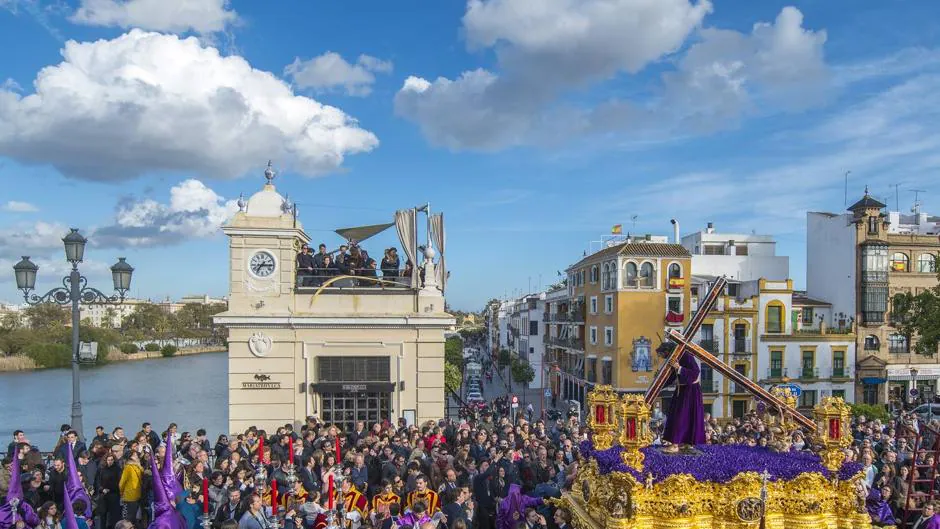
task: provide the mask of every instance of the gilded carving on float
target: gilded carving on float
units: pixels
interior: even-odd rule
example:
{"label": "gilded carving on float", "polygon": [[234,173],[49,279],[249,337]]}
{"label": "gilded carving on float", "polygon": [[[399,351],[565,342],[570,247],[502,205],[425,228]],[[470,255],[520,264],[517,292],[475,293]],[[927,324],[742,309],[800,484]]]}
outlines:
{"label": "gilded carving on float", "polygon": [[588,425],[592,432],[595,445],[600,449],[606,449],[612,446],[614,439],[613,433],[617,426],[616,421],[615,408],[617,404],[617,395],[610,385],[599,385],[594,391],[590,392],[587,399],[590,412],[588,419]]}
{"label": "gilded carving on float", "polygon": [[[825,398],[816,408],[814,415],[818,427],[813,441],[818,448],[818,454],[795,454],[738,447],[699,446],[696,454],[665,455],[652,445],[649,408],[641,396],[626,395],[620,398],[609,388],[601,387],[597,393],[588,395],[592,439],[581,446],[586,459],[570,492],[548,502],[571,510],[574,529],[813,529],[871,529],[871,522],[857,489],[862,477],[857,464],[840,462],[834,454],[849,438],[847,405],[839,398]],[[775,426],[783,432],[791,428],[781,412]],[[713,464],[727,456],[726,468]],[[603,418],[596,415],[598,404],[603,406]],[[615,419],[610,414],[612,401],[616,403]],[[704,461],[709,468],[697,467],[697,461]],[[619,433],[612,444],[604,443]],[[766,461],[766,468],[756,468]]]}

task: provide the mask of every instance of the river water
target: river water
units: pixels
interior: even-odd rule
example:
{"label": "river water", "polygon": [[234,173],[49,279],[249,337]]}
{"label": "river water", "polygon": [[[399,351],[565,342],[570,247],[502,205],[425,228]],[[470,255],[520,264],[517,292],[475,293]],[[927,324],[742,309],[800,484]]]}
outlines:
{"label": "river water", "polygon": [[[85,437],[93,437],[95,426],[104,426],[108,434],[116,426],[122,426],[129,438],[139,431],[143,422],[151,422],[155,430],[162,432],[170,422],[177,422],[180,432],[205,428],[213,445],[218,435],[226,432],[228,420],[227,357],[226,353],[208,353],[176,357],[123,362],[81,370],[81,391]],[[61,424],[70,423],[71,403],[71,369],[48,369],[28,372],[0,373],[0,450],[4,455],[13,431],[19,428],[25,432],[32,444],[47,452],[55,446]]]}

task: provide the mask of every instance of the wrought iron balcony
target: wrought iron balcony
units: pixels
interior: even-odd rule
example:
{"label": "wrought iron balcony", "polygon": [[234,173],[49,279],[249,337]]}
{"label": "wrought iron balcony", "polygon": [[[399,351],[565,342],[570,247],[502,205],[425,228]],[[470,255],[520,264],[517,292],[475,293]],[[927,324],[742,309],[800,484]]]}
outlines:
{"label": "wrought iron balcony", "polygon": [[784,367],[778,368],[771,367],[767,369],[767,379],[779,379],[788,378],[788,368]]}
{"label": "wrought iron balcony", "polygon": [[718,354],[718,345],[717,341],[712,339],[713,340],[700,340],[699,343],[700,346],[707,351],[713,354]]}
{"label": "wrought iron balcony", "polygon": [[844,367],[831,367],[831,379],[851,379],[854,375],[854,369],[852,366]]}
{"label": "wrought iron balcony", "polygon": [[751,345],[750,341],[746,338],[734,338],[732,344],[732,353],[736,355],[751,355]]}
{"label": "wrought iron balcony", "polygon": [[702,379],[700,382],[701,389],[703,393],[709,394],[718,393],[718,390],[716,381],[712,379]]}
{"label": "wrought iron balcony", "polygon": [[815,368],[803,367],[800,372],[800,380],[811,380],[819,378],[819,369]]}

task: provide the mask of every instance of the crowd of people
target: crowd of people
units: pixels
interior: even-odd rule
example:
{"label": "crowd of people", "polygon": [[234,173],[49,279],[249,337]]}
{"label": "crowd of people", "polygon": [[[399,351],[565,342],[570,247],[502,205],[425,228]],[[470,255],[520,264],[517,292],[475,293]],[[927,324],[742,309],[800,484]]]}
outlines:
{"label": "crowd of people", "polygon": [[[319,286],[337,276],[351,276],[376,279],[380,278],[387,282],[400,283],[404,277],[410,279],[414,271],[414,265],[410,260],[406,260],[403,268],[396,248],[392,247],[384,250],[384,254],[380,262],[369,256],[368,251],[353,241],[332,252],[327,250],[327,246],[321,242],[317,252],[313,253],[308,245],[304,244],[296,257],[297,286]],[[350,286],[375,286],[381,284],[375,281],[351,279],[357,284]]]}
{"label": "crowd of people", "polygon": [[[554,415],[551,419],[534,416],[530,410],[509,410],[501,399],[498,406],[486,405],[472,416],[417,425],[389,422],[350,425],[345,431],[310,416],[299,429],[289,424],[268,432],[253,427],[235,435],[220,435],[213,444],[204,431],[180,432],[173,423],[159,434],[147,422],[129,438],[120,426],[107,433],[100,425],[86,444],[65,424],[59,443],[44,456],[20,430],[8,446],[0,473],[0,498],[11,490],[10,476],[19,474],[23,501],[36,512],[35,520],[20,516],[13,526],[0,529],[55,529],[63,514],[69,469],[74,467],[80,476],[92,505],[72,504],[81,529],[141,529],[151,523],[163,480],[157,470],[169,464],[179,488],[170,498],[187,529],[200,527],[205,507],[213,529],[270,529],[276,517],[284,529],[324,529],[332,497],[342,509],[345,527],[385,529],[567,529],[572,514],[545,500],[558,496],[574,482],[580,461],[578,446],[588,435],[576,414]],[[854,419],[854,441],[845,458],[863,464],[866,506],[876,527],[897,525],[922,529],[940,528],[940,515],[931,493],[940,490],[940,475],[934,475],[934,425],[919,424],[912,415],[901,414],[889,421]],[[769,428],[755,411],[723,424],[705,414],[707,442],[765,446],[774,439]],[[788,451],[812,450],[806,433],[796,429],[788,440]]]}
{"label": "crowd of people", "polygon": [[[92,502],[86,517],[84,504],[74,505],[80,528],[146,527],[153,521],[155,497],[163,483],[153,470],[165,466],[168,452],[181,490],[171,498],[188,529],[200,527],[204,500],[214,529],[267,529],[272,526],[274,504],[285,528],[323,529],[332,491],[345,512],[346,526],[391,529],[566,529],[571,514],[548,506],[542,499],[556,496],[573,481],[578,465],[577,443],[585,434],[577,419],[549,424],[486,414],[478,421],[442,421],[416,426],[359,423],[345,432],[310,417],[298,430],[289,424],[269,432],[253,428],[234,436],[220,436],[213,445],[201,429],[194,436],[171,425],[159,435],[147,422],[129,438],[119,426],[108,433],[99,426],[87,447],[67,425],[58,443],[45,458],[22,431],[16,431],[0,470],[0,497],[9,492],[11,475],[18,474],[23,487],[23,499],[37,514],[35,528],[52,529],[60,525],[69,465],[74,465]],[[16,529],[31,527],[29,516],[16,518]]]}

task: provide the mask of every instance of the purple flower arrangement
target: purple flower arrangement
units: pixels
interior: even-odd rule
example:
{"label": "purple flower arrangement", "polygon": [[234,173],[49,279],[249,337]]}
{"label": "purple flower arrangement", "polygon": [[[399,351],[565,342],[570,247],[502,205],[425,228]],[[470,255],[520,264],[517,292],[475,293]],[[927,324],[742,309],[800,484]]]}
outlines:
{"label": "purple flower arrangement", "polygon": [[[828,478],[832,476],[832,472],[825,468],[816,454],[809,452],[793,452],[782,454],[763,448],[734,445],[702,445],[697,447],[701,455],[667,455],[652,447],[640,449],[645,456],[643,473],[639,472],[623,463],[620,456],[623,449],[619,445],[606,450],[594,450],[591,441],[584,441],[581,445],[581,454],[597,461],[601,473],[628,472],[641,482],[645,481],[645,473],[652,473],[655,484],[674,474],[691,474],[697,481],[726,483],[742,472],[762,473],[765,469],[769,474],[770,481],[791,480],[803,473],[819,473]],[[855,476],[862,469],[859,463],[846,463],[836,474],[839,479],[846,480]]]}

